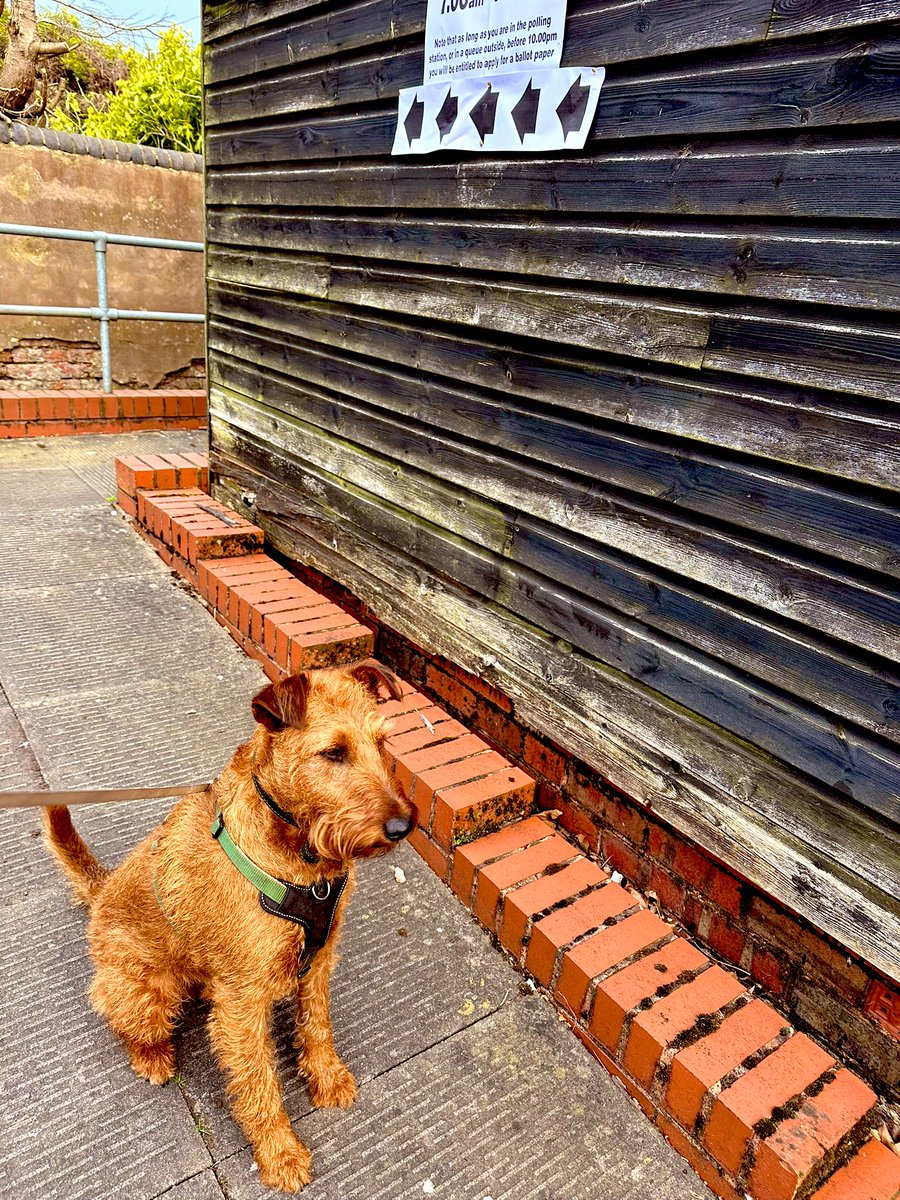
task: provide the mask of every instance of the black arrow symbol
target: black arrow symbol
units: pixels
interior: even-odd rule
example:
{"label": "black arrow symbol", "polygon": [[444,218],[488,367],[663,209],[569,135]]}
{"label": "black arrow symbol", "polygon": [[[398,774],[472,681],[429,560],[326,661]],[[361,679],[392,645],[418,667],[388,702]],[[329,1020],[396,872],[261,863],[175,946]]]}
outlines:
{"label": "black arrow symbol", "polygon": [[535,132],[541,89],[534,88],[530,79],[527,87],[511,112],[520,140],[524,141],[524,134],[531,134]]}
{"label": "black arrow symbol", "polygon": [[483,144],[485,137],[493,133],[499,93],[493,91],[489,83],[487,88],[470,111],[469,115]]}
{"label": "black arrow symbol", "polygon": [[404,126],[409,144],[421,137],[425,105],[420,101],[416,95],[404,121]]}
{"label": "black arrow symbol", "polygon": [[565,137],[574,130],[579,130],[583,122],[590,93],[590,88],[582,86],[579,76],[574,82],[556,109]]}
{"label": "black arrow symbol", "polygon": [[458,112],[458,97],[452,95],[450,88],[437,115],[436,120],[440,134],[441,141],[452,128],[457,118]]}

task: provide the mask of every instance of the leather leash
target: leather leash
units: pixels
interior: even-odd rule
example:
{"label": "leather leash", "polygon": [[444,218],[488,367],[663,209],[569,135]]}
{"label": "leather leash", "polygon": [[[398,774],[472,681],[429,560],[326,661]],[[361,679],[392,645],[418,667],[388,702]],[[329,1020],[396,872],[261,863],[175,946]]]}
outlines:
{"label": "leather leash", "polygon": [[21,792],[0,792],[0,809],[27,807],[68,806],[80,804],[91,804],[147,800],[181,796],[207,790],[211,784],[207,781],[190,785],[135,789],[122,789]]}

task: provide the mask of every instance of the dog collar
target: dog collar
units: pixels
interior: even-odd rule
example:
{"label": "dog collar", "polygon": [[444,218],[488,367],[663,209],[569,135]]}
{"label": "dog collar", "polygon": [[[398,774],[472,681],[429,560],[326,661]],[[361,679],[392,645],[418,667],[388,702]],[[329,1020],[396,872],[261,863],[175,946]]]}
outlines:
{"label": "dog collar", "polygon": [[[251,771],[251,779],[260,798],[274,814],[294,828],[299,830],[299,825],[293,816],[279,805],[263,786],[255,774]],[[312,864],[318,862],[318,858],[309,846],[308,840],[304,840],[300,853],[305,862]]]}
{"label": "dog collar", "polygon": [[331,931],[337,907],[347,881],[346,874],[332,880],[323,879],[304,887],[281,880],[269,874],[247,857],[227,831],[221,810],[217,809],[210,833],[240,873],[257,889],[261,906],[266,912],[300,925],[304,931],[304,946],[298,965],[298,975],[302,976],[308,971],[316,954],[325,946]]}

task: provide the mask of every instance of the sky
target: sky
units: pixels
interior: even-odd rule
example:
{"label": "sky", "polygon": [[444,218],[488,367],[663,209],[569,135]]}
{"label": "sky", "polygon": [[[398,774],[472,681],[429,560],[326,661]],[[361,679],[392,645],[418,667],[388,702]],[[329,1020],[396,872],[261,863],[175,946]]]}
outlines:
{"label": "sky", "polygon": [[[131,3],[126,0],[99,0],[95,7],[116,18],[131,23],[142,23],[163,19],[166,25],[177,24],[182,25],[189,33],[195,42],[200,41],[200,0],[158,0],[154,3],[148,3],[144,0],[135,0]],[[86,1],[85,7],[90,7],[90,0]],[[66,0],[60,0],[64,6]]]}

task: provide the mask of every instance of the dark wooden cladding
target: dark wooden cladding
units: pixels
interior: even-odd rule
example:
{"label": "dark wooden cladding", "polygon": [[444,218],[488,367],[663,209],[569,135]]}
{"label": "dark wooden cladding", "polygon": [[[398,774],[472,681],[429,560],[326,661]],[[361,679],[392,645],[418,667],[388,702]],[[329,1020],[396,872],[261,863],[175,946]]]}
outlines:
{"label": "dark wooden cladding", "polygon": [[[652,61],[642,70],[610,67],[592,130],[593,138],[692,135],[732,130],[796,128],[887,121],[900,116],[900,97],[894,84],[900,46],[892,32],[878,31],[830,37],[799,58],[791,46],[778,43],[764,47],[747,61],[747,51],[731,65],[719,56],[709,62],[695,61],[678,72],[654,72]],[[399,90],[422,81],[422,51],[417,45],[389,58],[368,55],[333,67],[313,64],[274,80],[210,89],[207,96],[207,125],[230,125],[225,133],[213,128],[207,141],[210,154],[217,157],[230,153],[233,161],[248,162],[289,157],[298,136],[311,137],[312,125],[289,118],[304,111],[354,106],[354,121],[372,123],[379,113],[360,114],[358,106],[387,98],[395,99]],[[389,150],[394,130],[389,122],[384,132]],[[261,124],[265,117],[284,119]]]}
{"label": "dark wooden cladding", "polygon": [[823,226],[813,231],[737,221],[710,223],[659,220],[636,229],[631,221],[526,220],[509,213],[492,220],[386,212],[359,217],[344,212],[258,213],[251,208],[210,208],[207,219],[210,238],[218,243],[320,255],[330,258],[381,259],[446,268],[514,274],[526,260],[530,278],[629,285],[685,291],[715,291],[723,294],[887,310],[900,306],[900,235]]}
{"label": "dark wooden cladding", "polygon": [[[539,159],[469,158],[451,162],[426,159],[399,184],[397,168],[379,160],[366,166],[353,162],[322,165],[314,146],[295,163],[239,169],[223,163],[206,177],[209,203],[283,207],[406,208],[439,210],[602,213],[895,220],[900,209],[900,143],[880,135],[850,140],[839,135],[813,139],[806,133],[779,137],[707,140],[644,149],[632,145],[586,156]],[[334,120],[325,128],[331,139],[329,157],[336,157]]]}
{"label": "dark wooden cladding", "polygon": [[404,636],[491,679],[514,699],[519,714],[728,864],[886,972],[900,977],[900,331],[895,315],[900,297],[900,8],[888,0],[723,0],[713,6],[674,0],[571,4],[563,62],[607,65],[607,78],[586,152],[543,156],[390,157],[398,90],[421,81],[425,0],[250,4],[205,5],[211,421],[216,488],[239,504],[242,493],[278,548],[333,575]]}

